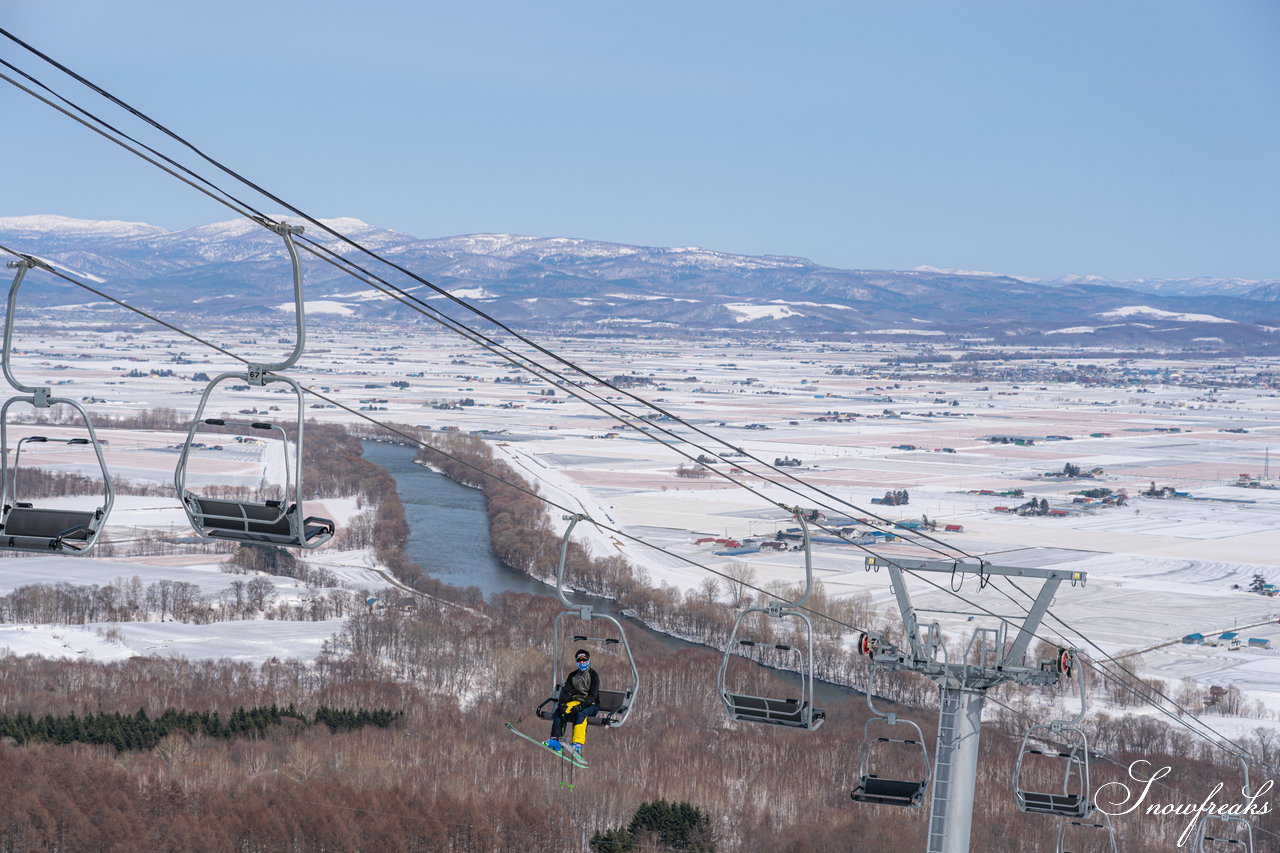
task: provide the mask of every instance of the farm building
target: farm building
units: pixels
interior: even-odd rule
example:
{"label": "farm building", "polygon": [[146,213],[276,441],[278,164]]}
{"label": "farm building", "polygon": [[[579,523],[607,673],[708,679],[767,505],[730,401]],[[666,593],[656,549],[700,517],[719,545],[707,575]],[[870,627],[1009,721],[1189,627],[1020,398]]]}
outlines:
{"label": "farm building", "polygon": [[1271,646],[1271,640],[1266,638],[1249,638],[1247,642],[1250,648],[1256,648],[1269,649]]}
{"label": "farm building", "polygon": [[1191,645],[1202,645],[1205,641],[1205,636],[1200,633],[1195,633],[1184,636],[1182,639],[1182,644]]}

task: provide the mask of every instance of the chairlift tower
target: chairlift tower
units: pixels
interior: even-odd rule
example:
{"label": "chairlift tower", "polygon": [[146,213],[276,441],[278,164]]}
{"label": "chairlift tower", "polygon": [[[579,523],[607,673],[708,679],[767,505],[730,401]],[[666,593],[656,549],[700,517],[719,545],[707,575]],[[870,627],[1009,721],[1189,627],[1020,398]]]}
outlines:
{"label": "chairlift tower", "polygon": [[[872,634],[866,646],[871,665],[884,672],[907,671],[920,673],[940,685],[939,719],[934,763],[926,853],[968,853],[970,840],[983,705],[988,689],[1009,680],[1028,685],[1056,685],[1060,675],[1057,663],[1027,665],[1025,658],[1029,646],[1062,581],[1083,585],[1087,575],[1077,571],[1000,566],[945,560],[881,558],[866,557],[867,570],[887,569],[903,622],[906,648],[899,648]],[[958,579],[972,578],[983,583],[990,575],[1042,580],[1040,589],[1022,622],[1011,642],[1007,630],[1013,617],[1004,617],[997,628],[976,628],[968,644],[962,661],[948,662],[937,622],[922,627],[905,582],[904,572],[945,574],[953,584]]]}

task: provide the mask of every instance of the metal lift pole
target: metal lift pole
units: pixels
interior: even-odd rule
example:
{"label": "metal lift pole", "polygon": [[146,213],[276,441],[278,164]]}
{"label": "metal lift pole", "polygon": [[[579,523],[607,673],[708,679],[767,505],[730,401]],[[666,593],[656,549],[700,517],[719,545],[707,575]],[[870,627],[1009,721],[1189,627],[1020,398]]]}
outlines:
{"label": "metal lift pole", "polygon": [[[1081,572],[972,564],[950,561],[867,557],[867,569],[887,569],[903,621],[905,648],[899,648],[876,636],[870,656],[872,666],[885,671],[913,671],[924,675],[939,684],[940,702],[926,853],[965,853],[969,851],[983,707],[988,688],[1006,681],[1048,686],[1058,681],[1057,669],[1026,665],[1025,654],[1062,580],[1082,585],[1087,577]],[[1043,580],[1042,586],[1012,642],[1008,640],[1007,621],[996,628],[978,628],[972,636],[963,659],[953,664],[937,657],[936,651],[921,633],[917,614],[906,587],[904,571],[941,573],[979,578],[995,575]]]}
{"label": "metal lift pole", "polygon": [[927,853],[966,853],[969,848],[983,706],[986,689],[974,690],[944,685],[940,689],[940,706],[933,789],[931,796]]}

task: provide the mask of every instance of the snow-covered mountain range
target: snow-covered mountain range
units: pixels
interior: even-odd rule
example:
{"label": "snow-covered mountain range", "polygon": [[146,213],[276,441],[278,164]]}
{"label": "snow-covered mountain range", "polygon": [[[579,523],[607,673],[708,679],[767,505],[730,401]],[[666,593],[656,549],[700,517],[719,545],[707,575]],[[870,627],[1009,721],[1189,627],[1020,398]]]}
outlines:
{"label": "snow-covered mountain range", "polygon": [[[1109,281],[1090,276],[1040,281],[994,273],[920,268],[905,271],[837,269],[797,257],[739,255],[692,247],[658,248],[580,239],[481,234],[424,239],[350,219],[324,220],[326,226],[431,283],[423,284],[311,225],[304,236],[395,284],[429,305],[459,318],[468,315],[444,293],[469,302],[489,315],[520,327],[592,331],[664,332],[721,330],[822,334],[845,333],[947,336],[999,336],[1000,340],[1064,343],[1073,338],[1116,345],[1160,343],[1167,346],[1271,348],[1280,324],[1280,281],[1217,279]],[[80,220],[47,215],[0,218],[0,244],[53,262],[72,274],[147,310],[248,315],[277,311],[291,298],[287,259],[281,239],[252,221],[238,220],[173,231],[143,223]],[[410,310],[334,265],[304,252],[306,292],[312,315],[371,319],[414,316]],[[50,304],[85,303],[62,289],[44,288],[31,296]]]}

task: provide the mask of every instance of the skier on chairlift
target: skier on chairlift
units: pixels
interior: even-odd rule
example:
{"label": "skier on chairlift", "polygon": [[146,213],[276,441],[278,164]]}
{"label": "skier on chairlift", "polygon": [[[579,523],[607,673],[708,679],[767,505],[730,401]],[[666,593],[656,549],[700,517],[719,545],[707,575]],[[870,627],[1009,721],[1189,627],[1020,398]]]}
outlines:
{"label": "skier on chairlift", "polygon": [[587,718],[597,714],[600,685],[599,675],[591,666],[588,650],[580,649],[575,653],[576,668],[567,675],[562,684],[552,722],[551,736],[545,745],[558,752],[566,747],[562,744],[566,723],[572,723],[571,749],[581,757],[587,728]]}

